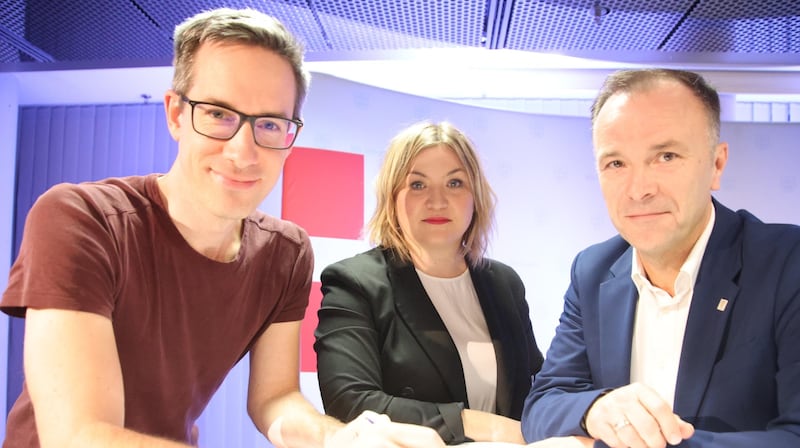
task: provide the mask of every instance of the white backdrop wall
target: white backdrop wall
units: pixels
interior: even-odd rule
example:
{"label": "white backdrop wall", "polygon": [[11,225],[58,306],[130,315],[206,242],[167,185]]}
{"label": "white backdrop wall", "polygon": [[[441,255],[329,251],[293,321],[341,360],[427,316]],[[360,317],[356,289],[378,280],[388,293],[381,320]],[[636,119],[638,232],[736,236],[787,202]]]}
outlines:
{"label": "white backdrop wall", "polygon": [[[513,266],[525,281],[535,334],[543,351],[549,346],[562,306],[563,294],[567,287],[572,258],[587,245],[607,239],[616,233],[609,221],[597,181],[592,152],[589,118],[539,115],[486,109],[407,95],[363,85],[325,75],[315,75],[304,115],[306,126],[297,144],[365,154],[365,215],[369,216],[376,202],[371,187],[387,143],[394,133],[406,125],[421,119],[449,120],[469,135],[477,147],[490,181],[498,197],[497,224],[490,255]],[[732,209],[746,208],[765,220],[800,224],[800,140],[800,124],[749,123],[727,122],[722,125],[722,138],[730,143],[729,164],[723,176],[722,189],[714,195]],[[319,268],[331,261],[323,251],[317,250]]]}
{"label": "white backdrop wall", "polygon": [[[563,294],[568,285],[571,261],[580,249],[614,235],[598,185],[592,152],[590,122],[588,118],[528,114],[487,109],[408,95],[363,85],[325,75],[315,75],[304,115],[306,125],[297,145],[365,154],[365,223],[375,207],[373,183],[387,143],[398,130],[418,120],[451,121],[470,136],[478,149],[489,179],[498,197],[496,231],[489,255],[509,264],[518,271],[526,286],[534,331],[541,349],[547,351],[562,309]],[[796,170],[800,165],[800,124],[723,123],[722,138],[731,144],[729,164],[723,178],[723,189],[714,195],[732,209],[746,208],[767,220],[800,224],[800,180]],[[355,244],[312,238],[316,256],[315,281],[326,265],[367,248],[366,243]],[[301,378],[304,393],[321,409],[315,374],[304,373]],[[349,244],[350,254],[342,254]]]}

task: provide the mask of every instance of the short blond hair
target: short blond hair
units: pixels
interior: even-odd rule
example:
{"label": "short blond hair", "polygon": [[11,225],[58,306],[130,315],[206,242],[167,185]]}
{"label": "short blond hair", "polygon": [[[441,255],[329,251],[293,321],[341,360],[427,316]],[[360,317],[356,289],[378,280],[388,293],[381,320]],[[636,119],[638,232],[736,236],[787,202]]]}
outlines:
{"label": "short blond hair", "polygon": [[207,42],[255,45],[274,52],[284,58],[291,66],[295,77],[296,91],[294,110],[292,118],[299,119],[310,81],[310,75],[303,66],[304,49],[301,43],[275,18],[253,9],[240,9],[220,8],[200,13],[177,25],[174,32],[174,56],[173,60],[174,70],[172,89],[181,94],[186,94],[192,85],[192,72],[195,56],[202,44]]}
{"label": "short blond hair", "polygon": [[394,250],[403,261],[411,262],[409,243],[400,230],[396,209],[398,193],[402,188],[416,156],[423,150],[433,146],[444,145],[452,149],[464,166],[473,197],[474,209],[472,220],[462,239],[462,252],[471,266],[478,266],[483,263],[493,228],[496,197],[485,176],[473,144],[465,134],[448,122],[435,123],[424,121],[410,126],[400,132],[391,140],[376,182],[377,204],[376,209],[367,226],[371,243]]}
{"label": "short blond hair", "polygon": [[590,109],[592,122],[594,124],[601,110],[609,98],[618,93],[629,93],[651,89],[660,81],[674,81],[686,87],[700,102],[707,116],[709,137],[712,148],[719,142],[721,123],[721,106],[718,92],[712,87],[704,77],[697,73],[691,71],[660,68],[619,70],[609,75],[604,82]]}

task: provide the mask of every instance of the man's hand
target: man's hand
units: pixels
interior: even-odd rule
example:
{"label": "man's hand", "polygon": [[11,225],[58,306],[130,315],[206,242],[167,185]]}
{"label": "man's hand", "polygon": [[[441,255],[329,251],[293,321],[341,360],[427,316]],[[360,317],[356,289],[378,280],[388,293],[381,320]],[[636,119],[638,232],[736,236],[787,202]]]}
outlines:
{"label": "man's hand", "polygon": [[[438,434],[433,429],[423,426],[391,422],[388,416],[366,411],[347,425],[342,426],[325,439],[324,448],[445,448],[445,444]],[[270,442],[278,448],[291,448],[292,444],[285,441],[283,435],[283,417],[279,417],[269,428],[268,435]]]}
{"label": "man's hand", "polygon": [[671,407],[652,389],[642,384],[634,383],[611,391],[596,401],[586,414],[586,428],[593,438],[601,440],[613,448],[629,447],[634,448],[662,448],[669,444],[676,445],[693,435],[694,429],[692,425],[680,419],[680,417],[673,413]]}

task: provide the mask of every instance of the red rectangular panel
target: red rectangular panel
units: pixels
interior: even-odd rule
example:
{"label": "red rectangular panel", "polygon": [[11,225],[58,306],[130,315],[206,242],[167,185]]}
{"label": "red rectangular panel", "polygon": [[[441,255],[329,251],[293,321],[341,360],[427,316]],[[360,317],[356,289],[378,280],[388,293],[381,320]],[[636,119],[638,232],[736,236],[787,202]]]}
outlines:
{"label": "red rectangular panel", "polygon": [[364,155],[354,154],[329,150],[295,147],[285,164],[283,178],[282,217],[303,227],[312,236],[348,239],[360,239],[364,218]]}

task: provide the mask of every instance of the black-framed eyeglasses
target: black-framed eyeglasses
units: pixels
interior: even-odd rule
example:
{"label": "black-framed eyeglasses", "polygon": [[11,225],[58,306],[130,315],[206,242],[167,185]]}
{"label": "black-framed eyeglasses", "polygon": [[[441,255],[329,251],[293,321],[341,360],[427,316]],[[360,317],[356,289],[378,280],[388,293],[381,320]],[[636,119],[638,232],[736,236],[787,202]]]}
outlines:
{"label": "black-framed eyeglasses", "polygon": [[253,131],[254,141],[259,147],[281,150],[289,149],[294,143],[299,130],[304,125],[301,120],[269,115],[254,116],[245,114],[230,108],[212,103],[191,100],[184,95],[180,95],[182,100],[190,105],[193,129],[198,133],[207,137],[220,140],[229,140],[233,138],[245,122],[249,122]]}

